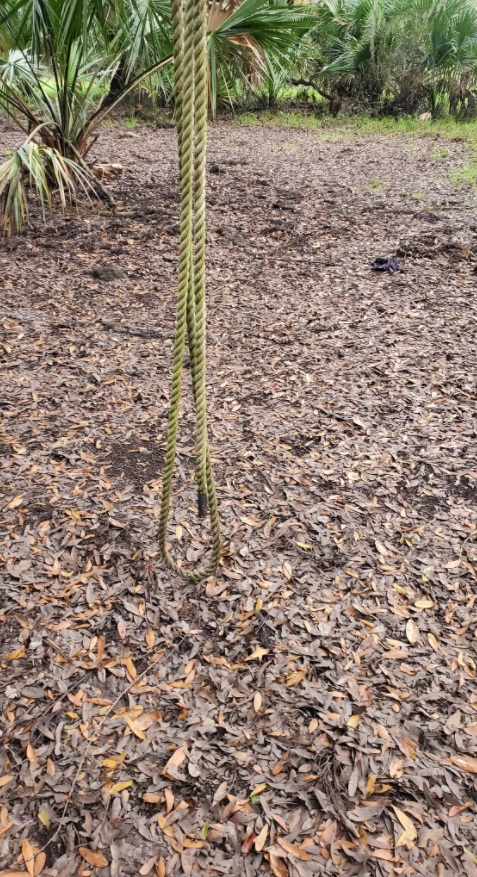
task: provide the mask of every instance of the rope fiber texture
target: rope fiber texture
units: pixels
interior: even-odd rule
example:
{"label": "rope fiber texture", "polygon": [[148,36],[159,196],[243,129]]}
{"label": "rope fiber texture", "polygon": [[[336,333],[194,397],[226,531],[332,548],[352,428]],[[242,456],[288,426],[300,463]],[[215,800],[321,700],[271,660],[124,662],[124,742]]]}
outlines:
{"label": "rope fiber texture", "polygon": [[[206,234],[205,209],[206,136],[208,95],[207,50],[207,0],[172,0],[176,116],[178,140],[181,205],[176,327],[173,356],[171,396],[159,526],[159,546],[162,559],[170,570],[188,580],[196,582],[215,574],[219,560],[221,543],[219,515],[207,430],[206,383],[206,306],[205,261]],[[196,419],[196,473],[198,492],[198,511],[200,519],[210,515],[212,550],[209,562],[201,569],[185,569],[172,558],[167,547],[167,530],[171,504],[172,485],[176,453],[186,341],[189,349],[193,396]]]}

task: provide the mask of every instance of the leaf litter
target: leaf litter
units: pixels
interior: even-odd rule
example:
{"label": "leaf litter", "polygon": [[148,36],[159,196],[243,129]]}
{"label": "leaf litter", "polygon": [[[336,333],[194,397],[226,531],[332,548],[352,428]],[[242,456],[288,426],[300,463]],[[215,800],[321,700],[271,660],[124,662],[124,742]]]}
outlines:
{"label": "leaf litter", "polygon": [[[316,133],[216,125],[210,129],[208,198],[209,386],[211,440],[225,539],[218,579],[196,588],[172,578],[160,567],[155,539],[167,417],[178,237],[175,144],[172,131],[105,131],[96,151],[97,160],[121,162],[125,173],[111,184],[121,205],[115,215],[80,210],[51,218],[45,228],[34,215],[29,232],[1,248],[3,401],[2,406],[1,559],[3,564],[1,622],[0,874],[40,877],[159,875],[429,875],[477,874],[476,503],[475,421],[476,227],[462,195],[439,177],[433,138],[365,138],[329,143]],[[185,399],[170,542],[186,564],[199,562],[207,547],[207,532],[194,513],[193,429],[190,395]],[[378,276],[368,269],[375,252],[399,252],[402,271]],[[464,161],[465,144],[452,143],[452,161]],[[387,182],[379,191],[370,186],[375,176]],[[6,146],[14,133],[1,129]]]}

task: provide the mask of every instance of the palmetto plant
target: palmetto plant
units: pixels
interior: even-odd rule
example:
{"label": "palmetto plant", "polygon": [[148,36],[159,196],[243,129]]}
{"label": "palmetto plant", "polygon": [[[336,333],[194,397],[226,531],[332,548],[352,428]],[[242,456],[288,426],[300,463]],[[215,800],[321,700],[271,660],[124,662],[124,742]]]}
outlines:
{"label": "palmetto plant", "polygon": [[[0,12],[0,34],[4,57],[0,59],[0,104],[27,136],[26,140],[0,168],[0,192],[4,233],[10,233],[22,225],[27,212],[27,189],[35,187],[43,206],[51,204],[52,188],[58,190],[62,204],[81,190],[112,199],[85,162],[95,131],[106,114],[145,77],[169,60],[170,55],[161,58],[129,79],[107,107],[103,105],[120,58],[129,40],[133,41],[134,31],[124,31],[125,16],[114,23],[109,7],[98,0],[5,0]],[[137,7],[136,0],[129,0],[130,17]]]}
{"label": "palmetto plant", "polygon": [[289,69],[295,61],[300,41],[316,21],[315,10],[309,6],[289,6],[286,0],[245,0],[234,7],[224,8],[222,3],[213,0],[209,8],[208,40],[210,105],[214,115],[219,96],[231,96],[235,93],[237,84],[252,85]]}
{"label": "palmetto plant", "polygon": [[[171,63],[171,41],[170,0],[4,0],[0,7],[0,104],[24,131],[27,139],[12,157],[0,167],[0,190],[4,231],[8,233],[21,226],[27,213],[27,187],[35,187],[45,205],[51,204],[51,189],[57,187],[62,201],[80,189],[111,198],[87,166],[86,158],[99,124],[128,94]],[[214,1],[210,7],[208,44],[210,76],[210,102],[214,113],[218,95],[242,77],[265,74],[269,63],[287,65],[300,36],[311,26],[312,17],[306,9],[289,7],[284,0],[244,0],[240,5],[225,10]]]}
{"label": "palmetto plant", "polygon": [[477,7],[474,0],[320,0],[315,40],[320,50],[320,77],[324,83],[337,85],[343,93],[363,96],[371,105],[392,97],[398,107],[409,110],[416,109],[422,99],[432,99],[435,105],[439,97],[448,99],[452,93],[461,90],[464,82],[467,90],[473,87],[477,63]]}

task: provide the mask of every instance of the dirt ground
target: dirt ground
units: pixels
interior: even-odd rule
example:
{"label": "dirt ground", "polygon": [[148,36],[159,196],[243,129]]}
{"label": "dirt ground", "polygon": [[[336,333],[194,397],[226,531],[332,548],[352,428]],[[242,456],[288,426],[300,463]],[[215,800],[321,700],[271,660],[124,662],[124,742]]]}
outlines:
{"label": "dirt ground", "polygon": [[[210,430],[225,546],[217,580],[195,587],[167,575],[158,559],[156,533],[168,406],[178,235],[178,204],[175,132],[168,129],[105,129],[94,157],[123,164],[124,172],[112,187],[120,204],[115,215],[98,205],[33,221],[24,235],[0,245],[2,420],[0,551],[2,562],[1,639],[0,868],[48,877],[225,874],[229,877],[335,875],[477,875],[477,549],[476,438],[477,228],[472,189],[451,184],[449,170],[470,160],[466,143],[435,137],[334,134],[221,124],[210,127],[208,169],[208,371]],[[170,544],[186,563],[198,562],[207,549],[207,530],[195,519],[191,395],[186,392]],[[371,271],[371,260],[398,253],[402,271],[393,275]],[[18,142],[13,130],[1,127],[0,151]]]}

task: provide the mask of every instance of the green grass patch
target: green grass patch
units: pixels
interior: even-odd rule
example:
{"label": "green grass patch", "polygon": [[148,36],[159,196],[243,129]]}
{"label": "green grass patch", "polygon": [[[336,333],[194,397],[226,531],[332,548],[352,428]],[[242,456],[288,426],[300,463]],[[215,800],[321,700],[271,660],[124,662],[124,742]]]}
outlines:
{"label": "green grass patch", "polygon": [[431,156],[432,159],[443,160],[448,159],[450,156],[450,150],[447,148],[441,148],[443,149],[436,150]]}
{"label": "green grass patch", "polygon": [[471,185],[472,187],[477,188],[477,160],[469,164],[454,168],[450,175],[451,182],[458,185]]}
{"label": "green grass patch", "polygon": [[[399,119],[388,117],[354,116],[340,116],[335,119],[328,115],[315,115],[311,113],[276,111],[265,111],[261,113],[244,113],[236,116],[236,123],[245,126],[262,126],[316,131],[322,133],[324,139],[333,141],[361,135],[379,135],[438,136],[445,140],[462,141],[477,148],[477,121],[459,122],[449,118],[426,121],[422,121],[415,117],[403,117]],[[443,149],[440,155],[435,157],[446,157]]]}

